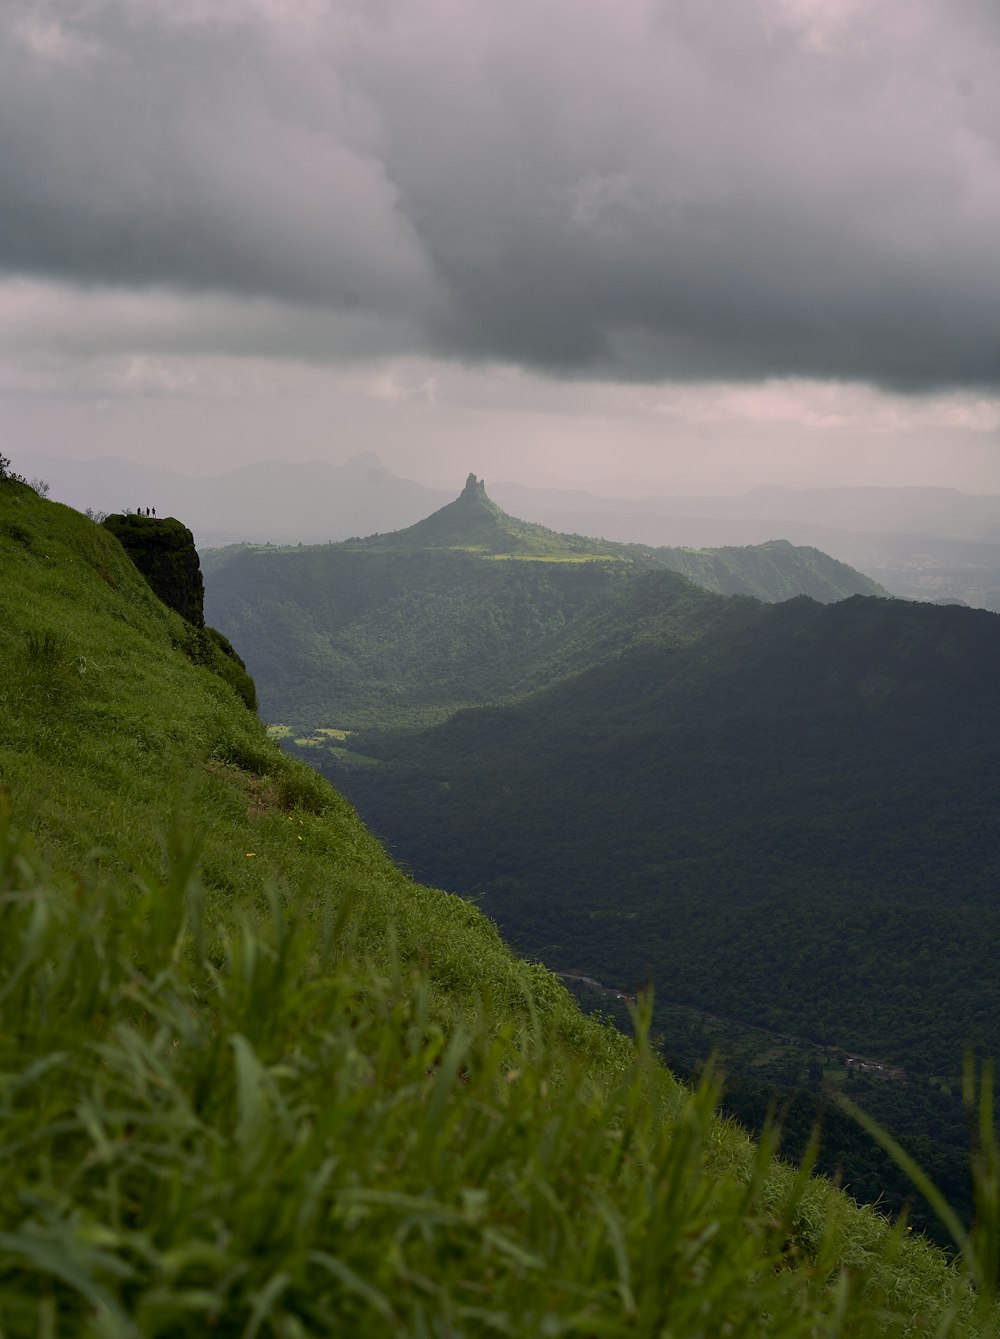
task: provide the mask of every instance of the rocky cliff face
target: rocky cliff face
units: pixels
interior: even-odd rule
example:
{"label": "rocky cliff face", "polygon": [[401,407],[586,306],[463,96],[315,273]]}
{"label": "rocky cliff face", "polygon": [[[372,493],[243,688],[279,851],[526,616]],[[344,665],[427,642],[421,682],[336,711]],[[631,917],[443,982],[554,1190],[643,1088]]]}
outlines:
{"label": "rocky cliff face", "polygon": [[111,514],[103,523],[118,539],[159,598],[196,627],[204,626],[204,587],[199,558],[191,531],[174,518],[152,518],[136,514]]}
{"label": "rocky cliff face", "polygon": [[160,599],[183,616],[190,626],[174,639],[191,661],[216,673],[228,683],[252,711],[257,709],[256,687],[243,661],[226,638],[215,629],[206,626],[203,612],[204,587],[199,558],[191,530],[173,518],[155,518],[134,514],[111,514],[102,523],[119,541],[137,568]]}

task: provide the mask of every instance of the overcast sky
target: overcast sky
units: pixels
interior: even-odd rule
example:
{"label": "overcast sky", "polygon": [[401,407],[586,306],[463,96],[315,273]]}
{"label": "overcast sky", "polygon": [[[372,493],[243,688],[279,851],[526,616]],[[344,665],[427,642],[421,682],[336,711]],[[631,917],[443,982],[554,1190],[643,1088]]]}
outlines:
{"label": "overcast sky", "polygon": [[4,0],[0,14],[0,440],[8,456],[120,454],[202,473],[261,458],[341,460],[374,449],[391,469],[428,483],[460,485],[469,470],[494,478],[723,491],[760,483],[934,483],[1000,493],[1000,4],[993,0],[103,0]]}

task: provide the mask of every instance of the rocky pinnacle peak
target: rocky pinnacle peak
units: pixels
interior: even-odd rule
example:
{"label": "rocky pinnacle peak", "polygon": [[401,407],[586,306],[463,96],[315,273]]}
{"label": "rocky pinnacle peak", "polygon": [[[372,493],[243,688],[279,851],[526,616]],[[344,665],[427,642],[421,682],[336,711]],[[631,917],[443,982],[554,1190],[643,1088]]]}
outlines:
{"label": "rocky pinnacle peak", "polygon": [[460,496],[464,499],[474,500],[480,497],[485,497],[485,484],[484,480],[477,480],[474,473],[470,473],[467,478],[464,488]]}

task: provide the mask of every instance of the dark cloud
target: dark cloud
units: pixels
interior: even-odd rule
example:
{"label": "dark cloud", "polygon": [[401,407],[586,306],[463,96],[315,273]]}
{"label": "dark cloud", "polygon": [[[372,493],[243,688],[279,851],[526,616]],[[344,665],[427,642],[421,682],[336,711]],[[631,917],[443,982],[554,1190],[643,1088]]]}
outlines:
{"label": "dark cloud", "polygon": [[[235,19],[205,3],[205,21],[184,18],[184,5],[144,3],[93,5],[89,23],[44,28],[29,18],[39,7],[28,4],[0,51],[0,158],[6,169],[0,226],[0,262],[9,271],[26,270],[86,283],[157,284],[383,312],[428,303],[433,295],[423,256],[398,210],[382,163],[366,149],[334,66],[299,66],[309,53],[270,47],[283,34],[280,22],[248,21],[253,6],[232,6]],[[46,13],[80,12],[79,7],[52,5]]]}
{"label": "dark cloud", "polygon": [[4,162],[0,262],[6,269],[72,281],[219,291],[383,319],[412,349],[508,361],[557,372],[649,380],[790,375],[861,379],[907,389],[1000,383],[1000,25],[993,0],[735,0],[723,9],[690,0],[435,0],[357,4],[142,0],[15,7],[0,59],[0,161]]}

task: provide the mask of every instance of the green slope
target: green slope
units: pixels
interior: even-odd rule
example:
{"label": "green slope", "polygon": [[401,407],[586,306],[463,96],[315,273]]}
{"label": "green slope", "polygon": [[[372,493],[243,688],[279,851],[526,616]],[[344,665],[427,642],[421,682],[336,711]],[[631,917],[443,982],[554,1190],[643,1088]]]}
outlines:
{"label": "green slope", "polygon": [[885,596],[889,593],[875,581],[816,548],[793,544],[783,539],[750,546],[730,546],[704,549],[658,548],[651,551],[662,565],[687,577],[697,585],[724,595],[748,594],[769,602],[780,602],[803,594],[823,603],[837,602],[854,595]]}
{"label": "green slope", "polygon": [[623,562],[638,569],[663,568],[685,575],[696,584],[719,594],[747,594],[773,603],[803,593],[826,603],[857,594],[887,595],[878,583],[814,548],[795,546],[783,539],[756,545],[697,549],[627,544],[556,532],[538,524],[524,521],[507,514],[487,496],[484,482],[471,473],[459,497],[427,518],[399,532],[359,542],[367,547],[404,553],[433,549],[475,552],[485,557],[568,562],[603,559]]}
{"label": "green slope", "polygon": [[723,602],[671,573],[632,574],[616,566],[486,562],[468,553],[415,552],[405,562],[395,553],[359,553],[333,547],[278,555],[248,553],[228,570],[225,581],[209,580],[208,614],[245,653],[260,691],[262,712],[267,719],[302,725],[332,725],[350,728],[379,723],[411,724],[439,719],[458,708],[524,692],[584,667],[643,636],[650,618],[676,622],[678,635],[687,635],[723,614]]}
{"label": "green slope", "polygon": [[80,516],[0,478],[0,1141],[7,1162],[0,1183],[0,1324],[6,1336],[490,1334],[881,1335],[992,1333],[988,1273],[977,1265],[981,1302],[940,1256],[822,1184],[797,1181],[710,1113],[706,1094],[689,1098],[639,1045],[580,1015],[551,976],[510,956],[488,922],[465,903],[407,880],[329,786],[272,746],[229,684],[185,653],[186,625],[157,601],[112,537]]}

